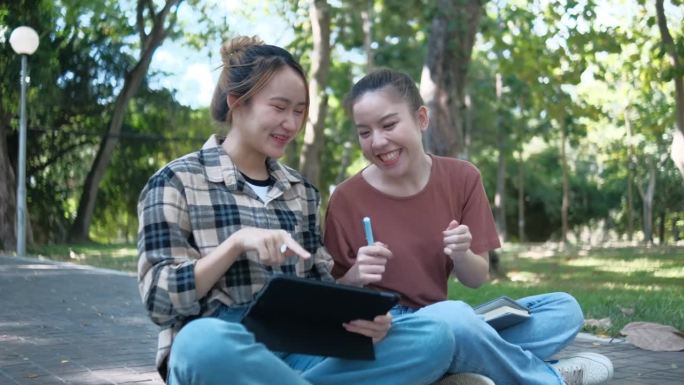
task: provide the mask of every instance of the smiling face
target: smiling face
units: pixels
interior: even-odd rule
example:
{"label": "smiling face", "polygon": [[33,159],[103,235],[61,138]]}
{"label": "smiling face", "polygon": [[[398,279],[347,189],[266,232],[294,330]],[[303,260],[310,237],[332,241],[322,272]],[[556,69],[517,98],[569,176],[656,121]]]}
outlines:
{"label": "smiling face", "polygon": [[427,127],[428,120],[426,107],[420,107],[417,111],[413,111],[405,100],[398,96],[391,87],[385,87],[380,89],[366,92],[357,99],[352,107],[352,115],[357,131],[361,148],[364,156],[386,176],[396,178],[407,176],[423,161],[425,154],[422,144],[422,133]]}
{"label": "smiling face", "polygon": [[264,87],[251,98],[243,104],[232,107],[233,100],[229,100],[233,113],[233,127],[231,131],[235,134],[238,146],[243,156],[279,158],[284,155],[286,147],[298,133],[304,122],[307,104],[305,83],[301,76],[290,67],[286,66],[273,74],[273,76]]}

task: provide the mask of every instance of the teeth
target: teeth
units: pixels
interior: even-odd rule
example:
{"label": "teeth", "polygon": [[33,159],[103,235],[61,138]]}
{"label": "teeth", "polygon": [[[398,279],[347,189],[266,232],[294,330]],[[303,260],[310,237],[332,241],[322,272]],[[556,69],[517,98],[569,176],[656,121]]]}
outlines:
{"label": "teeth", "polygon": [[388,153],[378,155],[379,158],[383,161],[390,161],[395,159],[398,158],[400,150],[396,150]]}

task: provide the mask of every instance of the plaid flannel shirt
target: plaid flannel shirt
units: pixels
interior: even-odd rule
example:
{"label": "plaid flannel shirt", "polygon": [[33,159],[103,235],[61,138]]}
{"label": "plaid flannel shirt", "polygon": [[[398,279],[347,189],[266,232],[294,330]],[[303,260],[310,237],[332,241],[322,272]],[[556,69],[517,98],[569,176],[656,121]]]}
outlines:
{"label": "plaid flannel shirt", "polygon": [[[268,171],[275,181],[264,203],[246,183],[244,178],[220,145],[220,140],[212,135],[200,150],[173,161],[152,176],[141,193],[138,205],[139,227],[138,250],[139,254],[138,271],[139,291],[150,318],[161,327],[159,335],[156,362],[160,373],[165,377],[165,364],[173,339],[183,325],[195,318],[212,315],[222,303],[228,306],[249,304],[271,275],[278,273],[331,281],[332,259],[321,243],[319,211],[320,197],[318,191],[297,172],[271,159],[267,161]],[[313,256],[305,261],[293,255],[282,266],[272,267],[261,265],[255,251],[243,253],[203,298],[196,298],[194,267],[196,261],[209,253],[233,233],[243,227],[254,227],[285,230]]]}

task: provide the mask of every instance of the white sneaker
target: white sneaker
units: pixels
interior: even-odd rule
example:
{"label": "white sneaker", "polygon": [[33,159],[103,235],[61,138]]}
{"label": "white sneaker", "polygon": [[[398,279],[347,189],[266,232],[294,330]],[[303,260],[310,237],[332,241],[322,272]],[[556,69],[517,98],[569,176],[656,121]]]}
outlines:
{"label": "white sneaker", "polygon": [[562,359],[552,365],[556,368],[562,377],[566,385],[593,385],[605,383],[613,377],[613,365],[609,358],[601,354],[590,352],[581,352]]}
{"label": "white sneaker", "polygon": [[449,374],[437,382],[432,385],[496,385],[493,381],[487,377],[479,374],[471,373],[459,373],[455,374]]}

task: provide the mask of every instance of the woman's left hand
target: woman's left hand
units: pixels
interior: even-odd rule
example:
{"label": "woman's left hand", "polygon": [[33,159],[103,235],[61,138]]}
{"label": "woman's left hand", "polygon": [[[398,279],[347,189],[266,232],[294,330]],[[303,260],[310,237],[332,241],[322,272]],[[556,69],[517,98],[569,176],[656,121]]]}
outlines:
{"label": "woman's left hand", "polygon": [[343,327],[348,331],[360,334],[372,338],[373,342],[376,343],[382,340],[387,334],[391,327],[392,317],[388,312],[388,314],[376,316],[373,321],[367,320],[362,320],[362,319],[351,321],[347,323],[343,323]]}
{"label": "woman's left hand", "polygon": [[468,226],[460,224],[455,220],[452,220],[449,224],[446,230],[443,231],[444,253],[450,257],[455,264],[464,258],[471,245],[472,237]]}

